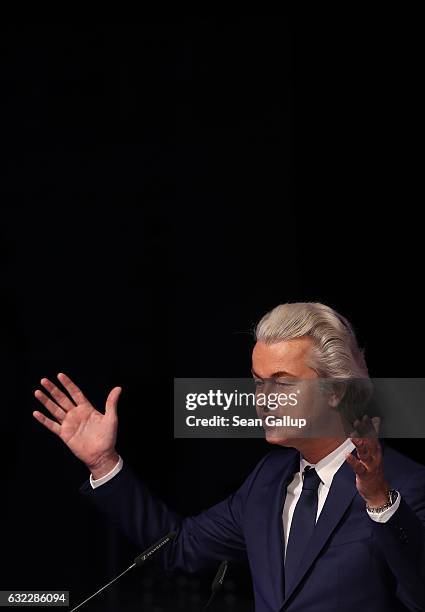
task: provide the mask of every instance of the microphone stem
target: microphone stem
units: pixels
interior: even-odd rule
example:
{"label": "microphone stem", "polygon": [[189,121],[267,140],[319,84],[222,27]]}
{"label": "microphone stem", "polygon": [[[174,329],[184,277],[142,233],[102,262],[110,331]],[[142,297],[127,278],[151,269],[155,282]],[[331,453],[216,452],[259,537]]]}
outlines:
{"label": "microphone stem", "polygon": [[102,587],[97,591],[83,601],[71,610],[70,612],[74,612],[105,589],[125,574],[131,569],[136,566],[136,563],[134,563],[131,565],[108,583]]}
{"label": "microphone stem", "polygon": [[212,592],[209,599],[203,609],[204,610],[208,609],[210,607],[210,603],[211,604],[215,594],[215,592]]}

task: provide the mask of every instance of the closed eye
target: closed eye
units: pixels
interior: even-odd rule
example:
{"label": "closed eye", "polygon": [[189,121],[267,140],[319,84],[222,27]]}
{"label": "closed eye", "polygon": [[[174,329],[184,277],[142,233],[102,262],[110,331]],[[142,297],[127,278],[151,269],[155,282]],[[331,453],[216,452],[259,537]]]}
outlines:
{"label": "closed eye", "polygon": [[296,382],[278,381],[276,380],[272,378],[273,379],[254,379],[254,386],[259,387],[263,386],[268,382],[276,386],[287,387],[291,387],[295,386]]}

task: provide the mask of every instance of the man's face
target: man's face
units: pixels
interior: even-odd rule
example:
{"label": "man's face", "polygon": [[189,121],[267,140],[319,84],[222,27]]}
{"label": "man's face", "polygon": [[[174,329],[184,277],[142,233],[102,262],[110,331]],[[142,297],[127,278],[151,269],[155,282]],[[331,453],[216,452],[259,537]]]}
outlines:
{"label": "man's face", "polygon": [[[254,376],[257,375],[261,378],[291,379],[306,379],[317,378],[317,373],[306,364],[314,342],[309,338],[305,337],[297,339],[284,341],[272,344],[267,344],[260,341],[255,344],[252,355],[252,367]],[[283,376],[279,376],[282,372]]]}
{"label": "man's face", "polygon": [[[306,337],[297,339],[268,344],[260,341],[256,343],[252,355],[252,373],[258,384],[257,393],[262,392],[267,393],[276,392],[297,394],[297,406],[280,407],[272,412],[267,412],[277,418],[287,415],[291,417],[302,417],[307,419],[307,425],[314,420],[329,407],[318,392],[318,386],[315,382],[318,378],[317,372],[308,365],[310,353],[314,342]],[[268,427],[265,423],[264,427],[267,441],[271,443],[290,446],[295,437],[303,437],[302,431],[295,427]],[[264,418],[265,412],[257,407],[257,412]]]}

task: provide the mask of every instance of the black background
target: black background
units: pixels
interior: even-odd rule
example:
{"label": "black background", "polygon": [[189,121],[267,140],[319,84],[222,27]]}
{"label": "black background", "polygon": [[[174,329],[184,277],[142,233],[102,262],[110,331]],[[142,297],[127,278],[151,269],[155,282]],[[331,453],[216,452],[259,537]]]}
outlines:
{"label": "black background", "polygon": [[[218,17],[157,18],[130,24],[63,25],[8,25],[1,30],[2,216],[1,226],[2,340],[1,588],[69,588],[74,604],[127,565],[135,551],[81,499],[77,490],[88,474],[57,438],[46,431],[31,417],[37,402],[32,396],[40,378],[65,370],[100,409],[111,386],[123,385],[118,450],[162,498],[182,513],[195,513],[225,497],[240,484],[268,447],[260,440],[172,440],[172,377],[249,376],[252,328],[265,311],[284,301],[323,301],[350,318],[366,351],[371,376],[421,377],[423,370],[421,180],[419,174],[420,118],[419,43],[411,21],[370,18],[357,22],[338,15],[335,21],[257,15],[226,19]],[[129,576],[93,609],[123,609],[132,596],[149,610],[172,609],[164,601],[180,592],[182,609],[197,609],[208,593],[209,574],[201,578],[167,577],[148,569],[143,577]],[[250,597],[250,580],[247,571],[233,569],[221,606]],[[422,440],[395,440],[393,445],[423,463]]]}

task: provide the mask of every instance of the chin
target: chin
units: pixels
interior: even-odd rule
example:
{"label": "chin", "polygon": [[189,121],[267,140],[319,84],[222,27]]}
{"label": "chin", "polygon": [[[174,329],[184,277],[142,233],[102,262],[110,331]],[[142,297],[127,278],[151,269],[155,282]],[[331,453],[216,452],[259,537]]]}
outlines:
{"label": "chin", "polygon": [[300,439],[300,434],[299,429],[294,429],[288,428],[283,432],[283,428],[270,428],[265,430],[265,437],[267,442],[274,445],[280,445],[286,447],[293,447],[297,448],[297,443]]}
{"label": "chin", "polygon": [[292,446],[292,441],[293,443],[294,438],[284,438],[274,435],[270,432],[266,432],[266,441],[271,444],[277,445],[288,446]]}

